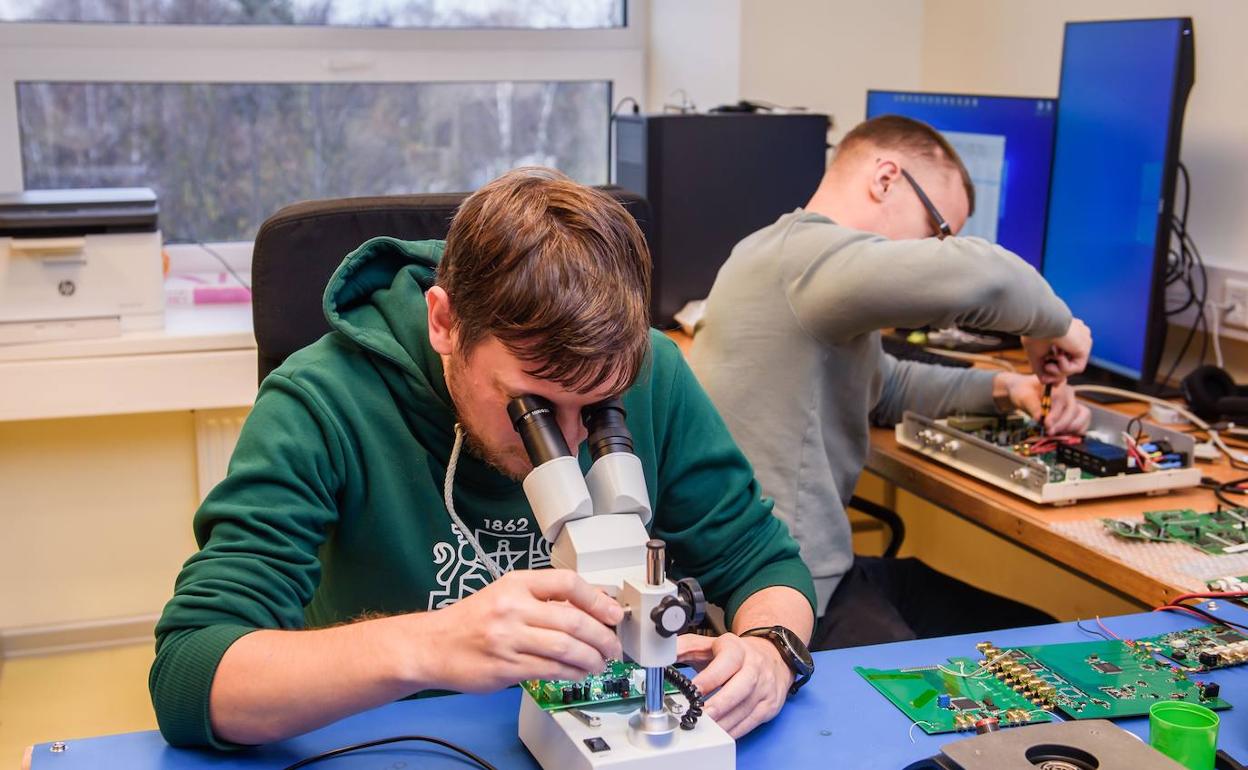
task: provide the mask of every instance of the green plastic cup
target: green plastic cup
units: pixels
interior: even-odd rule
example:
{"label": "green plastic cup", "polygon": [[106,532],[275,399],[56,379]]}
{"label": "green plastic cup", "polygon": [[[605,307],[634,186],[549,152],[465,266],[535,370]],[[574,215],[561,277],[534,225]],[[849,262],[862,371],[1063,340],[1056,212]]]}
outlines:
{"label": "green plastic cup", "polygon": [[1178,701],[1162,701],[1152,705],[1149,710],[1150,736],[1149,742],[1152,747],[1190,770],[1213,770],[1220,719],[1215,712],[1201,705]]}

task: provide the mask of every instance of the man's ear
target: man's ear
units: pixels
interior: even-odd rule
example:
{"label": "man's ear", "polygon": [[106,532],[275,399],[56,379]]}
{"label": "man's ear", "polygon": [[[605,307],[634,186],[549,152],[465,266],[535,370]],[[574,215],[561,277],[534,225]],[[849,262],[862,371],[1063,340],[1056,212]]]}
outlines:
{"label": "man's ear", "polygon": [[452,311],[449,297],[443,288],[435,285],[425,292],[425,298],[428,310],[428,327],[430,343],[434,350],[441,355],[446,356],[450,355],[454,346],[454,335],[452,329]]}
{"label": "man's ear", "polygon": [[875,202],[880,203],[884,201],[895,185],[899,183],[902,179],[900,166],[891,159],[882,158],[876,160],[869,186],[869,194]]}

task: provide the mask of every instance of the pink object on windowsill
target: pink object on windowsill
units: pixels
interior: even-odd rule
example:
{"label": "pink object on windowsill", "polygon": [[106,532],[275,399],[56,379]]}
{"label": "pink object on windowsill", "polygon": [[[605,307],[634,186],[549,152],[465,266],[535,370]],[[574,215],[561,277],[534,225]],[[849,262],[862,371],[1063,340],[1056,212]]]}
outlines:
{"label": "pink object on windowsill", "polygon": [[250,290],[240,284],[237,280],[225,273],[183,273],[170,275],[166,280],[165,289],[166,302],[170,305],[184,306],[196,305],[250,303],[252,296]]}

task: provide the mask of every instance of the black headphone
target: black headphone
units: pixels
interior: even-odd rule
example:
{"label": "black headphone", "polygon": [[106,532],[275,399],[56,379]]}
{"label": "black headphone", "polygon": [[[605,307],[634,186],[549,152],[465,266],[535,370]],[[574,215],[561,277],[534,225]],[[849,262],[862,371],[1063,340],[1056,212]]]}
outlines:
{"label": "black headphone", "polygon": [[1223,418],[1239,419],[1248,418],[1248,388],[1237,385],[1229,374],[1223,369],[1213,365],[1203,365],[1190,372],[1182,381],[1180,387],[1182,394],[1194,412],[1203,419],[1213,422]]}

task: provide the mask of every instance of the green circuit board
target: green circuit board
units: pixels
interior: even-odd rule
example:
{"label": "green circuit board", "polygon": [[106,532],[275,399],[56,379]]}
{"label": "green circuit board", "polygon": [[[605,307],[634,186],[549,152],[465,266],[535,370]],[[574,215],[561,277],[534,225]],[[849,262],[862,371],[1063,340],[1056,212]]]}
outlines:
{"label": "green circuit board", "polygon": [[1124,538],[1158,542],[1174,542],[1183,543],[1213,555],[1231,554],[1248,551],[1248,509],[1226,507],[1212,512],[1200,512],[1190,509],[1168,510],[1144,512],[1142,520],[1102,519],[1102,523],[1112,533]]}
{"label": "green circuit board", "polygon": [[[529,680],[521,682],[521,686],[544,710],[551,711],[638,699],[644,696],[644,669],[635,663],[613,660],[608,662],[605,672],[578,681],[564,680]],[[679,692],[675,686],[665,680],[664,685],[665,694]]]}
{"label": "green circuit board", "polygon": [[1026,698],[1000,682],[974,660],[967,658],[950,658],[947,664],[904,669],[879,669],[855,667],[855,671],[928,734],[948,733],[974,729],[975,723],[986,717],[996,718],[1002,727],[1050,721],[1050,715],[1032,704]]}
{"label": "green circuit board", "polygon": [[1158,659],[1148,645],[1120,640],[1110,640],[1000,649],[988,642],[976,646],[984,656],[984,664],[1002,683],[1028,695],[1036,706],[1056,708],[1071,719],[1107,719],[1146,715],[1151,704],[1162,700],[1181,701],[1199,704],[1215,710],[1230,708],[1230,704],[1218,697],[1216,684],[1190,679],[1188,671]]}
{"label": "green circuit board", "polygon": [[1151,651],[1163,655],[1189,671],[1201,672],[1241,665],[1248,661],[1248,636],[1225,625],[1210,625],[1135,640]]}

